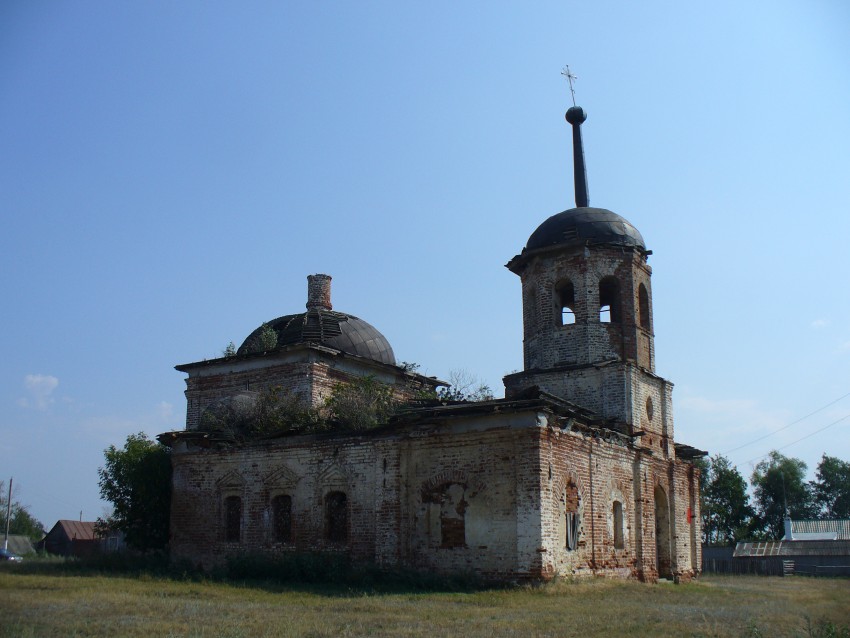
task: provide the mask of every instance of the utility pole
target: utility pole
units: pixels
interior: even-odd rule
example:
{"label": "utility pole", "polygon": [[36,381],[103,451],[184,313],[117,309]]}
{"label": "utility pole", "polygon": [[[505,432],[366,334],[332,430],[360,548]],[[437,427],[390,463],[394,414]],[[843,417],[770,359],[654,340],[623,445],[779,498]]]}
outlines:
{"label": "utility pole", "polygon": [[9,530],[11,511],[11,503],[12,487],[13,477],[10,477],[7,505],[6,523],[5,528],[4,551],[8,549],[8,544]]}

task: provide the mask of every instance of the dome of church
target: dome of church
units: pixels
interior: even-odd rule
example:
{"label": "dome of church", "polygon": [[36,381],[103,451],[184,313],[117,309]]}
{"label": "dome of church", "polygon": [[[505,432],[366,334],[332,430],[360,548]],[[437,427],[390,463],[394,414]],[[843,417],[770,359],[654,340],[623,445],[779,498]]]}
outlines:
{"label": "dome of church", "polygon": [[274,349],[290,345],[309,343],[326,346],[350,354],[393,365],[396,363],[393,351],[388,341],[378,330],[368,323],[352,315],[321,309],[311,309],[304,313],[283,316],[268,322],[252,332],[236,352],[242,354],[265,351],[262,337],[264,330],[272,329],[278,338]]}
{"label": "dome of church", "polygon": [[623,217],[607,209],[588,207],[578,207],[561,212],[545,220],[532,234],[527,242],[526,249],[532,250],[556,246],[598,245],[602,244],[635,247],[645,251],[645,243],[639,231]]}
{"label": "dome of church", "polygon": [[[349,314],[333,311],[330,301],[330,277],[325,275],[310,275],[308,279],[308,294],[307,311],[299,314],[286,315],[267,322],[256,329],[247,337],[237,351],[239,355],[267,351],[298,344],[312,344],[325,346],[350,354],[392,365],[396,364],[393,350],[386,338],[375,328],[367,322]],[[266,334],[269,330],[274,332],[276,341]]]}

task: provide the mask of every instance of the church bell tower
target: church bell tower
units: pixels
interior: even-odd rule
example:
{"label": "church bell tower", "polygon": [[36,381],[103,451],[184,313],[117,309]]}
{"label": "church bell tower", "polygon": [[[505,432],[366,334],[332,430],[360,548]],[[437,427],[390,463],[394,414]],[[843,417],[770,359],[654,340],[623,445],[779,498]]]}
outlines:
{"label": "church bell tower", "polygon": [[672,417],[671,400],[672,384],[655,374],[651,271],[648,261],[649,252],[639,231],[625,218],[607,209],[590,207],[581,130],[587,116],[582,107],[572,106],[566,113],[566,121],[572,126],[576,207],[549,217],[531,235],[521,253],[510,260],[506,267],[520,277],[522,285],[524,371],[505,376],[506,397],[516,396],[532,386],[596,412],[629,434],[646,437],[640,444],[656,446],[672,455]]}

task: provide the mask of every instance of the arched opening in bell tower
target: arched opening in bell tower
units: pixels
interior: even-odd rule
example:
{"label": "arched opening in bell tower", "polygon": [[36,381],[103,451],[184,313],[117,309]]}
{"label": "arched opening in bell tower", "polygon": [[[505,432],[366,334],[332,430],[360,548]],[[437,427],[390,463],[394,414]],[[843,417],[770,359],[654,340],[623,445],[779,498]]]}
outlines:
{"label": "arched opening in bell tower", "polygon": [[649,297],[647,289],[645,285],[641,283],[638,289],[639,292],[638,297],[638,314],[640,327],[650,331],[650,322]]}
{"label": "arched opening in bell tower", "polygon": [[575,289],[573,283],[569,280],[565,280],[558,283],[555,288],[556,311],[556,321],[557,325],[570,325],[576,323],[575,306]]}
{"label": "arched opening in bell tower", "polygon": [[611,276],[601,279],[599,286],[599,320],[603,323],[621,323],[620,293],[620,287],[619,282],[616,277]]}

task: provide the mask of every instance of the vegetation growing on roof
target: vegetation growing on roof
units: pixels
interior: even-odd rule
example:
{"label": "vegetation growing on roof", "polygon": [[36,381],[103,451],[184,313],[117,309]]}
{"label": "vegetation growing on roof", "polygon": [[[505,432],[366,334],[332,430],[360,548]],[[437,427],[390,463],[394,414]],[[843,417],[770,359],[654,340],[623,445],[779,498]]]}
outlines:
{"label": "vegetation growing on roof", "polygon": [[239,441],[244,441],[284,433],[314,432],[326,429],[325,419],[319,410],[313,409],[298,396],[285,390],[279,386],[273,386],[258,392],[244,392],[221,401],[214,406],[204,411],[201,417],[200,430],[218,434]]}
{"label": "vegetation growing on roof", "polygon": [[394,396],[392,388],[371,376],[366,376],[347,382],[335,384],[325,406],[327,421],[340,429],[356,431],[368,430],[388,422],[389,418],[395,413],[400,403]]}
{"label": "vegetation growing on roof", "polygon": [[493,400],[495,397],[490,387],[467,370],[463,369],[457,369],[451,371],[449,375],[449,386],[440,388],[437,393],[437,398],[441,401],[465,401],[476,402]]}
{"label": "vegetation growing on roof", "polygon": [[259,351],[270,351],[276,349],[278,344],[278,334],[269,324],[264,323],[258,336],[257,345]]}
{"label": "vegetation growing on roof", "polygon": [[366,376],[335,384],[323,405],[318,408],[311,407],[298,395],[278,386],[273,386],[258,392],[245,392],[222,401],[202,414],[200,426],[202,431],[220,434],[238,441],[244,441],[290,433],[312,433],[332,431],[364,431],[386,424],[401,404],[394,396],[392,387],[379,381],[374,376]]}
{"label": "vegetation growing on roof", "polygon": [[[339,431],[365,431],[384,425],[406,405],[398,399],[392,387],[369,375],[337,383],[333,386],[329,395],[320,407],[312,407],[299,395],[279,386],[272,386],[260,391],[245,391],[222,400],[201,414],[200,431],[218,434],[235,441],[245,441],[288,434]],[[452,386],[438,391],[428,390],[417,394],[415,401],[468,402],[493,400],[494,396],[489,387],[464,369],[450,373]],[[413,372],[419,367],[415,364],[405,363],[403,369]]]}

